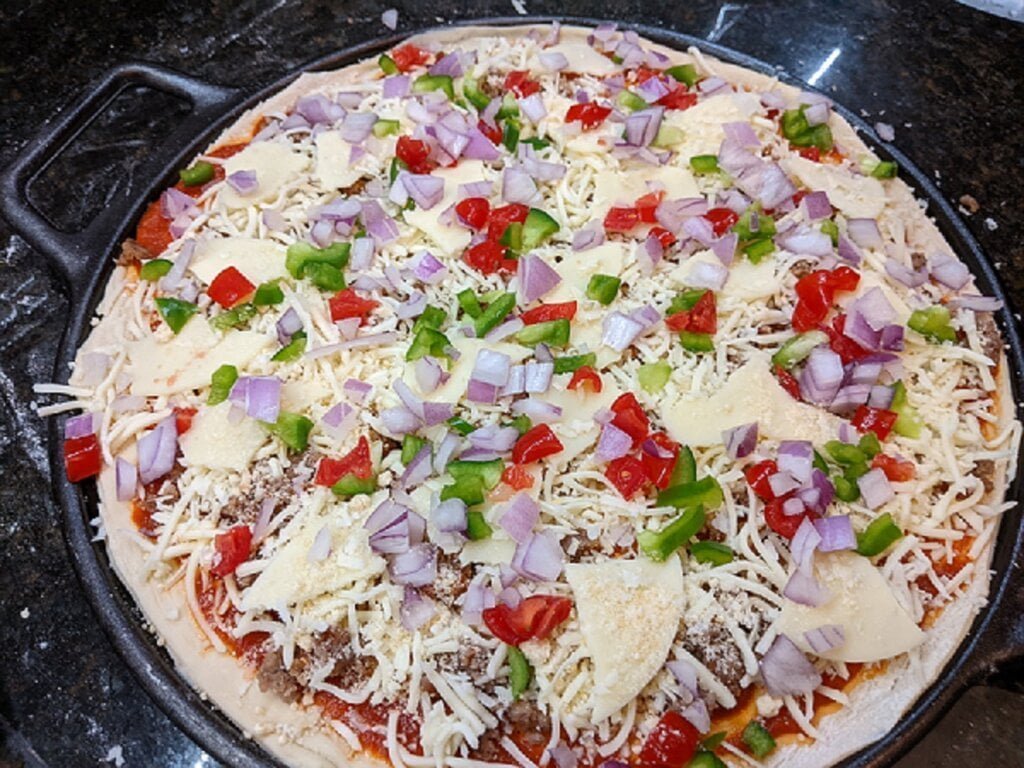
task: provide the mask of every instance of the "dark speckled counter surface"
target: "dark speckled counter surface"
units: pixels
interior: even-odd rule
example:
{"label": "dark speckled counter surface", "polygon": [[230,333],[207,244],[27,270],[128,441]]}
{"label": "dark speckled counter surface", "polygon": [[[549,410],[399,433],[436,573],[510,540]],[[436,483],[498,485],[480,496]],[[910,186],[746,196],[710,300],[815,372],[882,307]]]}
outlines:
{"label": "dark speckled counter surface", "polygon": [[[529,13],[631,18],[704,37],[772,63],[803,79],[812,79],[845,106],[896,127],[896,144],[929,173],[952,202],[970,194],[980,208],[966,219],[1020,308],[1024,300],[1024,132],[1024,26],[943,0],[924,2],[654,2],[522,1]],[[120,753],[128,766],[199,766],[216,764],[173,725],[139,687],[96,623],[70,566],[50,490],[43,424],[34,416],[31,383],[50,380],[68,301],[38,255],[0,221],[0,766],[93,767]],[[378,18],[389,4],[260,0],[209,3],[73,2],[31,1],[0,6],[0,164],[4,162],[90,81],[116,63],[144,58],[212,81],[254,91],[313,58],[386,32]],[[100,125],[33,187],[33,198],[59,225],[73,227],[84,222],[114,196],[181,107],[164,97],[138,93],[117,101]],[[1024,765],[1024,674],[1010,670],[999,677],[1000,686],[971,688],[938,727],[900,763],[901,768]],[[399,4],[399,30],[473,16],[515,14],[512,2],[447,1],[434,4]]]}

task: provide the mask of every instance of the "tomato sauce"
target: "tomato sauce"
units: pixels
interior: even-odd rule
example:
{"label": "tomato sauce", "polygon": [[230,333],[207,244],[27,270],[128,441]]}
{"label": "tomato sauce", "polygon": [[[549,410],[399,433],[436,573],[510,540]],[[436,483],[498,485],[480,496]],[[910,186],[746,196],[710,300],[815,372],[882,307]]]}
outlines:
{"label": "tomato sauce", "polygon": [[389,715],[393,708],[399,711],[397,726],[398,740],[407,751],[414,754],[421,754],[420,743],[420,726],[418,718],[405,711],[403,705],[376,705],[366,702],[359,704],[349,704],[326,692],[319,691],[314,694],[314,702],[328,718],[343,723],[358,735],[363,750],[384,761],[388,761],[387,738],[387,726]]}
{"label": "tomato sauce", "polygon": [[132,500],[130,516],[133,524],[140,533],[151,540],[155,540],[157,535],[157,524],[152,515],[154,510],[151,506],[140,504],[138,500]]}
{"label": "tomato sauce", "polygon": [[227,610],[218,615],[217,608],[223,594],[220,588],[223,579],[207,573],[205,580],[200,574],[196,578],[196,589],[198,602],[204,617],[224,644],[231,655],[241,660],[249,667],[256,667],[260,662],[264,654],[264,643],[269,637],[269,633],[259,632],[251,632],[239,638],[229,633],[226,628],[234,626],[238,615],[233,605],[229,604]]}
{"label": "tomato sauce", "polygon": [[[936,575],[940,577],[951,578],[957,574],[972,561],[969,552],[974,541],[974,537],[965,536],[964,538],[952,542],[953,558],[948,562],[944,554],[937,562],[932,561],[932,567]],[[930,578],[924,573],[915,580],[916,587],[933,596],[937,595],[938,591]]]}

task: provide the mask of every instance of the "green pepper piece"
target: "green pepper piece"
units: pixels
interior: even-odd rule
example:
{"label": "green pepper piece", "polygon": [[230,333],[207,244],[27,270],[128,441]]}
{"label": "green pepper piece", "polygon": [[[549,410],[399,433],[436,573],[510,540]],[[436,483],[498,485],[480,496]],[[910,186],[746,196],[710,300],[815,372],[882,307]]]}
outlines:
{"label": "green pepper piece", "polygon": [[450,75],[436,75],[424,74],[415,79],[412,84],[412,92],[418,94],[437,91],[439,90],[445,93],[449,100],[454,101],[455,99],[453,80]]}
{"label": "green pepper piece", "polygon": [[682,446],[679,453],[677,460],[670,477],[669,487],[673,487],[696,482],[696,462],[692,450],[687,446]]}
{"label": "green pepper piece", "polygon": [[830,440],[825,445],[825,450],[829,457],[836,463],[845,466],[865,462],[866,458],[865,454],[858,446],[849,444],[836,440]]}
{"label": "green pepper piece", "polygon": [[[742,242],[770,238],[776,233],[776,227],[774,219],[760,211],[760,204],[755,204],[744,211],[732,228]],[[754,213],[757,215],[757,229],[753,231],[752,226]]]}
{"label": "green pepper piece", "polygon": [[346,282],[342,271],[338,268],[328,263],[307,263],[304,269],[305,275],[314,285],[322,290],[333,292],[343,290],[346,286]]}
{"label": "green pepper piece", "polygon": [[397,65],[393,59],[386,54],[382,54],[378,59],[378,63],[383,72],[387,75],[393,75],[399,72]]}
{"label": "green pepper piece", "polygon": [[258,313],[256,309],[251,303],[245,303],[237,306],[231,309],[220,313],[209,320],[210,326],[217,330],[226,332],[227,330],[245,325],[249,321]]}
{"label": "green pepper piece", "polygon": [[429,328],[421,328],[415,335],[406,355],[406,360],[411,362],[426,356],[431,356],[439,358],[448,356],[446,351],[451,345],[447,337],[435,329]]}
{"label": "green pepper piece", "polygon": [[678,65],[665,69],[664,73],[679,82],[682,82],[690,87],[697,83],[699,76],[695,65],[691,64],[685,64],[683,65]]}
{"label": "green pepper piece", "polygon": [[701,541],[693,544],[690,548],[691,553],[699,563],[710,563],[715,566],[725,564],[731,562],[734,557],[733,550],[727,545],[718,542],[710,541]]}
{"label": "green pepper piece", "polygon": [[180,180],[185,186],[192,187],[201,185],[207,183],[213,179],[215,170],[214,166],[210,163],[205,161],[198,161],[190,167],[179,171]]}
{"label": "green pepper piece", "polygon": [[510,117],[505,120],[502,138],[502,143],[509,152],[515,152],[518,145],[521,130],[520,125],[515,119]]}
{"label": "green pepper piece", "polygon": [[858,443],[858,447],[865,455],[867,459],[871,459],[881,452],[881,447],[879,439],[875,433],[869,431],[862,435]]}
{"label": "green pepper piece", "polygon": [[466,436],[474,431],[477,428],[461,417],[453,417],[447,422],[450,427],[461,435]]}
{"label": "green pepper piece", "polygon": [[703,527],[706,518],[702,507],[698,506],[687,510],[659,531],[643,530],[637,533],[637,541],[641,551],[651,559],[657,562],[663,562],[685,543]]}
{"label": "green pepper piece", "polygon": [[482,315],[484,310],[472,289],[467,288],[457,294],[457,299],[461,307],[467,316],[473,319],[477,319]]}
{"label": "green pepper piece", "polygon": [[325,263],[342,270],[348,263],[350,248],[350,243],[335,243],[323,249],[319,249],[306,242],[297,242],[288,247],[286,257],[286,268],[291,275],[297,279],[303,278],[309,265],[317,263]]}
{"label": "green pepper piece", "polygon": [[533,425],[530,417],[525,414],[520,414],[512,419],[507,425],[514,427],[521,436],[531,429]]}
{"label": "green pepper piece", "polygon": [[679,144],[685,140],[686,136],[684,131],[678,127],[662,123],[659,127],[655,137],[651,145],[660,148],[670,148]]}
{"label": "green pepper piece", "polygon": [[691,352],[698,353],[710,352],[714,350],[714,346],[711,334],[686,331],[680,331],[679,336],[680,340],[684,349]]}
{"label": "green pepper piece", "polygon": [[586,296],[591,299],[597,301],[601,304],[607,306],[617,297],[621,282],[619,278],[614,276],[602,274],[594,274],[589,281],[586,290]]}
{"label": "green pepper piece", "polygon": [[666,317],[682,311],[690,311],[707,291],[707,289],[688,289],[679,293],[672,299],[666,311]]}
{"label": "green pepper piece", "polygon": [[426,307],[423,312],[413,325],[413,332],[416,333],[424,328],[439,330],[447,318],[447,312],[443,309],[432,305]]}
{"label": "green pepper piece", "polygon": [[776,365],[788,370],[808,357],[813,349],[828,342],[828,336],[822,331],[813,330],[798,334],[788,339],[772,357],[771,362]]}
{"label": "green pepper piece", "polygon": [[647,101],[635,93],[625,89],[622,89],[616,98],[616,102],[623,108],[633,112],[645,109],[650,106]]}
{"label": "green pepper piece", "polygon": [[458,460],[451,462],[447,465],[446,470],[455,480],[471,477],[479,478],[486,490],[492,490],[499,484],[504,468],[504,463],[500,458],[487,461]]}
{"label": "green pepper piece", "polygon": [[794,146],[803,147],[814,146],[824,152],[830,151],[833,147],[833,141],[831,131],[827,124],[821,124],[811,127],[805,116],[806,105],[801,105],[798,109],[788,110],[783,113],[782,122],[783,134]]}
{"label": "green pepper piece", "polygon": [[282,290],[276,281],[271,281],[260,284],[256,290],[252,302],[256,306],[271,306],[281,303],[284,299],[284,295]]}
{"label": "green pepper piece", "polygon": [[882,553],[893,543],[904,536],[903,532],[895,523],[889,513],[885,513],[873,520],[863,532],[857,534],[857,553],[867,557],[872,557]]}
{"label": "green pepper piece", "polygon": [[499,244],[507,246],[514,254],[520,253],[524,250],[523,239],[524,224],[519,222],[510,222],[499,240]]}
{"label": "green pepper piece", "polygon": [[839,230],[838,226],[834,220],[826,219],[820,226],[820,232],[829,236],[834,247],[838,245],[839,237]]}
{"label": "green pepper piece", "polygon": [[935,343],[952,342],[956,340],[956,333],[951,324],[951,314],[946,306],[936,305],[927,308],[913,311],[907,323],[908,327],[924,336],[928,340]]}
{"label": "green pepper piece", "polygon": [[369,478],[360,478],[351,473],[344,476],[335,483],[331,488],[332,492],[336,495],[343,498],[351,498],[358,495],[372,495],[377,488],[377,479],[375,475]]}
{"label": "green pepper piece", "polygon": [[277,362],[293,362],[299,359],[306,350],[306,335],[304,331],[297,331],[292,337],[288,344],[284,346],[271,357],[271,360]]}
{"label": "green pepper piece", "polygon": [[511,117],[518,117],[520,113],[518,103],[514,95],[510,92],[506,92],[502,98],[501,105],[496,115],[496,120],[504,120]]}
{"label": "green pepper piece", "polygon": [[501,323],[514,308],[516,303],[516,297],[514,293],[501,293],[498,297],[491,301],[479,317],[474,320],[474,328],[477,338],[482,338]]}
{"label": "green pepper piece", "polygon": [[726,731],[718,731],[703,739],[701,743],[704,749],[707,750],[712,751],[718,748],[724,741],[728,734]]}
{"label": "green pepper piece", "polygon": [[860,495],[859,486],[853,481],[849,480],[841,475],[836,475],[832,480],[835,489],[836,495],[841,501],[850,502],[856,501]]}
{"label": "green pepper piece", "polygon": [[521,139],[521,143],[531,145],[537,152],[550,146],[550,141],[537,137],[531,137],[526,139]]}
{"label": "green pepper piece", "polygon": [[466,99],[479,111],[484,111],[490,102],[491,98],[480,88],[479,81],[469,78],[465,78],[463,82],[463,93]]}
{"label": "green pepper piece", "polygon": [[461,500],[469,506],[483,503],[485,496],[482,478],[478,476],[467,476],[456,480],[452,483],[445,486],[441,489],[440,497],[441,501],[456,498]]}
{"label": "green pepper piece", "polygon": [[540,343],[545,343],[549,346],[556,347],[564,347],[569,343],[570,333],[570,320],[562,318],[555,320],[526,326],[515,335],[517,342],[525,346],[535,346]]}
{"label": "green pepper piece", "polygon": [[400,131],[400,121],[391,119],[378,119],[375,123],[372,128],[373,135],[378,138],[383,138],[388,136],[395,135]]}
{"label": "green pepper piece", "polygon": [[829,470],[827,463],[823,456],[815,449],[813,452],[813,457],[812,466],[827,474]]}
{"label": "green pepper piece", "polygon": [[718,163],[717,156],[712,154],[692,156],[690,159],[690,165],[694,172],[700,174],[707,174],[716,173],[720,171]]}
{"label": "green pepper piece", "polygon": [[389,165],[388,177],[390,183],[394,183],[399,173],[403,170],[408,170],[408,165],[398,157],[393,157]]}
{"label": "green pepper piece", "polygon": [[401,455],[400,459],[402,464],[408,466],[426,444],[428,443],[424,438],[410,434],[406,434],[403,438],[401,448]]}
{"label": "green pepper piece", "polygon": [[743,730],[741,738],[754,756],[759,759],[764,758],[776,748],[776,743],[774,739],[766,728],[756,721],[751,721]]}
{"label": "green pepper piece", "polygon": [[163,277],[170,271],[173,266],[173,262],[166,259],[153,259],[144,263],[140,269],[139,275],[141,279],[152,282],[156,281]]}
{"label": "green pepper piece", "polygon": [[893,428],[896,433],[902,436],[913,438],[920,438],[923,422],[915,408],[909,404],[906,388],[901,379],[893,385],[893,397],[889,409],[899,414]]}
{"label": "green pepper piece", "polygon": [[746,255],[750,262],[754,264],[759,264],[765,256],[769,255],[774,252],[775,248],[774,241],[769,237],[751,241],[741,247],[742,252]]}
{"label": "green pepper piece", "polygon": [[698,751],[687,765],[686,768],[729,768],[726,764],[712,752],[708,751]]}
{"label": "green pepper piece", "polygon": [[652,363],[641,365],[638,371],[638,379],[641,387],[647,392],[651,394],[655,394],[661,391],[669,380],[672,371],[671,365],[665,360]]}
{"label": "green pepper piece", "polygon": [[467,526],[466,535],[469,540],[476,541],[490,538],[493,533],[493,529],[487,522],[482,513],[478,510],[469,510],[467,513]]}
{"label": "green pepper piece", "polygon": [[281,411],[275,423],[260,422],[266,429],[284,442],[287,447],[297,452],[304,451],[308,445],[308,437],[314,425],[310,419],[302,415]]}
{"label": "green pepper piece", "polygon": [[207,401],[208,405],[215,405],[227,400],[231,390],[238,378],[238,372],[236,366],[225,364],[217,368],[211,376],[211,386]]}
{"label": "green pepper piece", "polygon": [[524,252],[532,250],[544,243],[560,229],[558,222],[545,211],[531,207],[523,224],[522,235],[522,246],[520,250]]}
{"label": "green pepper piece", "polygon": [[558,357],[554,361],[554,374],[572,373],[582,367],[587,366],[592,367],[596,365],[596,353],[587,353],[578,355]]}
{"label": "green pepper piece", "polygon": [[514,700],[518,700],[527,689],[533,677],[532,668],[524,653],[517,647],[509,645],[507,649],[507,657],[510,669],[509,674],[510,689]]}
{"label": "green pepper piece", "polygon": [[890,179],[896,177],[898,170],[898,164],[893,161],[879,161],[871,171],[870,175],[875,178],[880,179]]}
{"label": "green pepper piece", "polygon": [[855,483],[857,479],[867,473],[870,469],[869,465],[866,461],[862,461],[849,464],[844,468],[843,473],[844,477],[848,480]]}
{"label": "green pepper piece", "polygon": [[695,481],[669,487],[657,495],[657,506],[673,506],[679,508],[690,508],[700,505],[706,508],[716,508],[722,504],[725,499],[720,485],[716,479],[709,475]]}
{"label": "green pepper piece", "polygon": [[163,297],[155,299],[159,313],[167,324],[175,334],[179,333],[186,323],[198,310],[198,306],[193,303],[170,297]]}

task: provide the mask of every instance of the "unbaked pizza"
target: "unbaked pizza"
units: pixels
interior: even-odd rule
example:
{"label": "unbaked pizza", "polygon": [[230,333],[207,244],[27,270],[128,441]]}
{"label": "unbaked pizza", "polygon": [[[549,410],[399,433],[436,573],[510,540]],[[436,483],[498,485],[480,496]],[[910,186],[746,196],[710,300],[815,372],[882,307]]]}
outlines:
{"label": "unbaked pizza", "polygon": [[419,35],[372,60],[302,77],[233,124],[151,204],[119,256],[68,385],[40,387],[73,398],[42,412],[85,411],[66,422],[65,460],[71,481],[97,477],[101,500],[97,527],[115,568],[184,677],[287,765],[514,766],[681,768],[685,766],[829,765],[887,732],[957,649],[988,589],[988,564],[1020,442],[993,299],[984,297],[890,160],[880,160],[824,97],[700,54],[666,49],[609,26],[561,29],[557,26],[462,28]]}

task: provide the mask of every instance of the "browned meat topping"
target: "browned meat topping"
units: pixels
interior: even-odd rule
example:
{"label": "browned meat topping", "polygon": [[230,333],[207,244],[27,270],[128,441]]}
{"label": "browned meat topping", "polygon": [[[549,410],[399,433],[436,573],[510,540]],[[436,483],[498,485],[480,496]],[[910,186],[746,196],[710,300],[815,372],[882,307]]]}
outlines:
{"label": "browned meat topping", "polygon": [[146,248],[133,239],[129,238],[122,243],[120,254],[116,262],[122,266],[127,266],[139,262],[150,260],[154,258],[154,254]]}
{"label": "browned meat topping", "polygon": [[272,476],[266,463],[255,465],[248,481],[244,480],[239,493],[232,497],[221,509],[221,517],[233,523],[252,524],[258,519],[264,500],[269,499],[275,500],[275,511],[287,503],[311,477],[315,459],[312,454],[308,452],[297,458],[280,476]]}
{"label": "browned meat topping", "polygon": [[713,673],[729,690],[734,696],[738,696],[743,689],[741,682],[745,672],[742,656],[739,649],[734,642],[727,628],[717,620],[686,627],[681,641],[684,648]]}
{"label": "browned meat topping", "polygon": [[344,195],[349,196],[359,195],[363,193],[370,179],[367,175],[358,179],[352,184],[340,190]]}
{"label": "browned meat topping", "polygon": [[994,460],[989,459],[981,459],[975,463],[974,472],[973,474],[981,480],[984,486],[986,493],[991,493],[995,488],[995,473],[996,469]]}
{"label": "browned meat topping", "polygon": [[795,262],[790,269],[791,274],[798,280],[806,276],[815,270],[816,266],[816,263],[808,260],[800,260]]}
{"label": "browned meat topping", "polygon": [[977,313],[975,320],[981,343],[982,349],[985,355],[998,364],[1002,353],[1002,341],[999,329],[991,313]]}
{"label": "browned meat topping", "polygon": [[[352,650],[350,633],[346,630],[336,628],[314,636],[310,650],[297,648],[290,668],[284,668],[281,649],[275,650],[264,657],[257,672],[257,680],[262,691],[276,693],[289,702],[296,701],[317,675],[342,689],[353,690],[365,684],[372,676],[376,668],[376,662],[374,658],[357,654]],[[322,671],[329,666],[325,676]]]}
{"label": "browned meat topping", "polygon": [[474,574],[473,565],[461,566],[457,554],[447,554],[443,553],[438,556],[437,569],[437,575],[433,584],[424,587],[420,590],[425,596],[449,606],[454,605],[455,601],[468,589]]}

